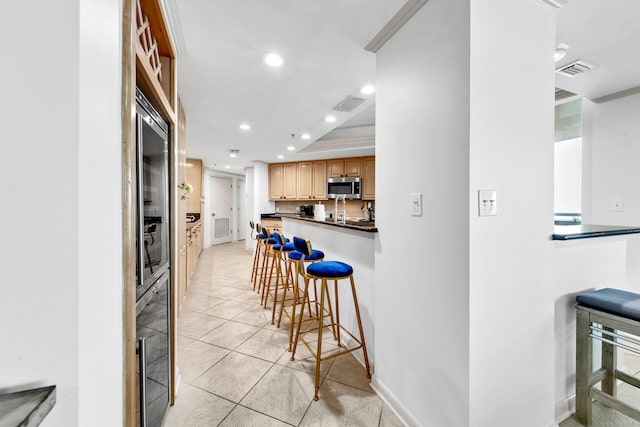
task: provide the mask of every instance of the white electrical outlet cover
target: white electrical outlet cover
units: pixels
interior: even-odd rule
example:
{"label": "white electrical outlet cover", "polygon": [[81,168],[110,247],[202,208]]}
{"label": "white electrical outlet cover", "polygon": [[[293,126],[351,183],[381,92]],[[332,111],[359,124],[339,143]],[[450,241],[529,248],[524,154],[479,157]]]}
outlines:
{"label": "white electrical outlet cover", "polygon": [[414,193],[410,195],[410,198],[411,206],[410,211],[412,216],[422,216],[422,193]]}

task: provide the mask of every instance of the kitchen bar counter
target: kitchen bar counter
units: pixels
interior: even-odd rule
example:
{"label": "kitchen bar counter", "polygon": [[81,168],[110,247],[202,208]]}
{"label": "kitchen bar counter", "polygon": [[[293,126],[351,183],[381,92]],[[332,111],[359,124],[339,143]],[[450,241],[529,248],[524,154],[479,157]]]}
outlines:
{"label": "kitchen bar counter", "polygon": [[581,224],[579,225],[559,225],[554,227],[554,233],[552,237],[553,240],[570,240],[610,236],[640,233],[640,227],[622,226],[594,225]]}
{"label": "kitchen bar counter", "polygon": [[[359,227],[340,226],[330,222],[315,221],[311,219],[302,219],[294,215],[282,214],[282,227],[284,235],[289,238],[296,236],[310,239],[313,249],[324,251],[326,261],[342,261],[353,267],[355,283],[362,321],[370,362],[374,365],[375,357],[374,309],[373,304],[375,269],[375,250],[378,233]],[[340,319],[349,331],[353,332],[358,330],[353,307],[350,287],[347,281],[338,286],[340,294]],[[345,340],[348,347],[352,345],[347,334],[342,334],[341,339]],[[357,351],[352,354],[361,361],[362,352]]]}
{"label": "kitchen bar counter", "polygon": [[[291,219],[313,223],[320,225],[327,225],[333,227],[337,227],[345,229],[360,231],[371,233],[375,233],[378,231],[373,221],[353,221],[347,220],[345,224],[332,222],[334,220],[318,221],[311,217],[305,217],[297,214],[289,213],[277,213],[275,214],[269,214],[270,217],[275,218],[284,218]],[[265,213],[261,216],[265,219]]]}

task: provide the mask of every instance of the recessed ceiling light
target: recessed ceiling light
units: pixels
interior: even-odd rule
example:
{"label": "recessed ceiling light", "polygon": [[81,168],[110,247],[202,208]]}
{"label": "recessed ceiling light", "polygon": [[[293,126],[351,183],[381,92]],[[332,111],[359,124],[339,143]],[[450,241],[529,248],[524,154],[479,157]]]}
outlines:
{"label": "recessed ceiling light", "polygon": [[225,169],[230,169],[230,165],[225,165]]}
{"label": "recessed ceiling light", "polygon": [[278,155],[277,157],[278,159],[282,159],[285,157],[282,155]]}
{"label": "recessed ceiling light", "polygon": [[310,139],[310,135],[307,133],[305,133],[301,135],[301,138],[305,140],[306,140]]}
{"label": "recessed ceiling light", "polygon": [[239,125],[239,128],[243,130],[250,130],[251,128],[251,126],[249,124],[243,123]]}
{"label": "recessed ceiling light", "polygon": [[373,94],[375,91],[375,87],[372,85],[368,84],[364,86],[360,89],[360,91],[361,93],[366,95]]}
{"label": "recessed ceiling light", "polygon": [[270,52],[266,54],[265,54],[263,58],[265,63],[270,66],[275,67],[279,67],[283,65],[285,61],[285,59],[283,55],[279,53],[275,52]]}
{"label": "recessed ceiling light", "polygon": [[234,158],[238,157],[236,156],[238,155],[234,153],[230,153],[229,156],[229,157]]}
{"label": "recessed ceiling light", "polygon": [[336,117],[331,115],[327,115],[329,116],[326,116],[324,120],[327,122],[331,123],[336,122]]}
{"label": "recessed ceiling light", "polygon": [[288,146],[287,149],[289,151],[294,151],[295,149],[295,147],[293,146]]}
{"label": "recessed ceiling light", "polygon": [[228,150],[230,151],[229,157],[234,158],[236,158],[238,155],[240,150],[238,149],[232,149]]}

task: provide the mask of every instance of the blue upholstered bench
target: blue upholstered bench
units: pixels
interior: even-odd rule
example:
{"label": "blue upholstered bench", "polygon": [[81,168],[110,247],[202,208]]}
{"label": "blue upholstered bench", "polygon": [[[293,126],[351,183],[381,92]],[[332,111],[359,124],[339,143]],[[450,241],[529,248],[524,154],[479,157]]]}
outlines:
{"label": "blue upholstered bench", "polygon": [[[640,388],[640,380],[617,368],[616,349],[622,348],[640,355],[640,326],[640,294],[609,288],[576,295],[576,314],[577,318],[576,329],[576,419],[586,425],[591,425],[592,399],[621,412],[640,422],[640,410],[616,398],[616,388],[618,380]],[[593,365],[593,338],[602,342],[602,367],[594,372]],[[601,382],[600,389],[594,387]]]}

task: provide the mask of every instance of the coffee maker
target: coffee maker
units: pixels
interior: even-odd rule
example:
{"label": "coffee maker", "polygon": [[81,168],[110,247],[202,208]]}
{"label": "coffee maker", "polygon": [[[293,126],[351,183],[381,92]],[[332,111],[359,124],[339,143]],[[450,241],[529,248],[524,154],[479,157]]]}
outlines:
{"label": "coffee maker", "polygon": [[300,205],[299,212],[301,216],[309,217],[313,217],[314,215],[314,205]]}

